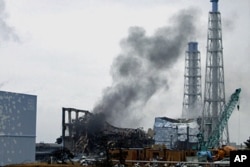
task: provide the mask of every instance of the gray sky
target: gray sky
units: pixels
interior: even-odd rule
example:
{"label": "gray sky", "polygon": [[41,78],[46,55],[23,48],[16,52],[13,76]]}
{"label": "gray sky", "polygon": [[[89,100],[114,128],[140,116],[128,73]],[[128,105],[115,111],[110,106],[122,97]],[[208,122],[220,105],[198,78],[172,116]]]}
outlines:
{"label": "gray sky", "polygon": [[[89,1],[75,0],[10,0],[6,1],[0,0],[0,54],[1,58],[0,65],[0,90],[38,95],[37,118],[37,141],[52,142],[61,135],[61,113],[62,107],[72,107],[91,111],[102,97],[104,89],[113,85],[111,67],[116,57],[124,52],[120,42],[128,37],[130,28],[136,26],[145,30],[145,34],[150,37],[164,27],[172,27],[171,18],[184,9],[191,9],[197,11],[198,19],[194,19],[194,24],[198,27],[197,34],[188,36],[188,40],[193,40],[199,42],[199,49],[201,53],[203,81],[205,65],[208,12],[211,8],[210,0],[180,0],[176,1],[170,0],[141,0],[137,1],[123,0],[93,0]],[[250,135],[248,128],[250,102],[249,104],[250,92],[248,88],[250,84],[248,62],[250,62],[250,36],[249,32],[250,26],[250,0],[233,1],[229,0],[220,1],[218,6],[222,16],[223,34],[224,62],[226,97],[228,99],[235,89],[241,87],[240,111],[235,110],[229,121],[230,136],[232,141],[239,142],[245,141]],[[133,111],[131,115],[139,120],[136,125],[145,129],[153,127],[154,117],[163,116],[177,118],[181,116],[184,81],[184,57],[186,48],[182,46],[181,50],[183,54],[178,57],[170,68],[166,69],[164,74],[167,79],[167,89],[159,89],[147,101],[142,108]],[[121,124],[129,128],[133,125],[128,120]]]}

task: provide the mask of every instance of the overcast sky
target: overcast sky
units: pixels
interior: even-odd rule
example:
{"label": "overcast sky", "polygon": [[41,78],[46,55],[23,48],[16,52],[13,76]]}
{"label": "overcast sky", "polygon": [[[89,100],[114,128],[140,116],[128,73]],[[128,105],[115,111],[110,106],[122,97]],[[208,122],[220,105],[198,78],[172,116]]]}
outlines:
{"label": "overcast sky", "polygon": [[[199,49],[201,54],[203,81],[204,77],[206,50],[208,11],[212,8],[209,0],[140,0],[136,1],[128,0],[12,0],[0,0],[0,89],[6,91],[37,95],[37,142],[54,142],[61,134],[62,107],[69,107],[92,111],[95,106],[102,97],[105,89],[113,84],[111,73],[111,67],[116,57],[122,53],[121,41],[127,38],[132,27],[139,27],[145,30],[146,36],[150,36],[163,27],[172,27],[171,18],[184,9],[191,11],[195,11],[199,18],[193,20],[198,29],[196,35],[190,35],[187,40],[199,42]],[[250,135],[249,131],[250,107],[250,92],[249,88],[250,82],[249,74],[250,50],[250,0],[244,0],[236,1],[232,0],[225,0],[218,3],[222,18],[224,55],[225,87],[227,100],[236,88],[242,87],[240,103],[240,111],[235,110],[229,121],[230,136],[231,140],[240,143],[247,140]],[[135,110],[133,116],[139,119],[137,123],[138,127],[153,128],[154,118],[164,116],[175,118],[181,117],[184,82],[184,59],[186,47],[181,46],[182,55],[176,59],[170,68],[166,69],[167,88],[157,90],[144,106],[141,111]],[[128,120],[123,126],[132,127]]]}

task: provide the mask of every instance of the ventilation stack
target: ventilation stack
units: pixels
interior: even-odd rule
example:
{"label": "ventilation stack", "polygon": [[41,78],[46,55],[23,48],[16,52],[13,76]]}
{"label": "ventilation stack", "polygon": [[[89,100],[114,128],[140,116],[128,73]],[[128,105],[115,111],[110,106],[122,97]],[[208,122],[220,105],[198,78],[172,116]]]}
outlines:
{"label": "ventilation stack", "polygon": [[[218,0],[210,0],[212,4],[212,11],[209,12],[208,28],[207,41],[207,49],[206,62],[205,79],[204,102],[203,112],[202,127],[203,134],[206,141],[218,124],[218,118],[225,104],[225,95],[224,74],[223,55],[222,36],[221,19],[221,15],[218,9]],[[229,138],[228,129],[226,129],[226,138],[228,144]]]}
{"label": "ventilation stack", "polygon": [[184,91],[183,104],[182,117],[185,118],[196,118],[201,115],[202,107],[201,78],[201,66],[200,53],[198,50],[198,43],[196,42],[189,42],[188,45],[188,50],[186,51],[185,60],[185,64],[184,85]]}

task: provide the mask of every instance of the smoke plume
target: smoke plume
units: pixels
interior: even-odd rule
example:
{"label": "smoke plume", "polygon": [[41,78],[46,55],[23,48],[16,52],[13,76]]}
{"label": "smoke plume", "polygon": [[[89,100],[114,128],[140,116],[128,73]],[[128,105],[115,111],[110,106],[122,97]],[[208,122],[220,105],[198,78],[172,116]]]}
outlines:
{"label": "smoke plume", "polygon": [[154,94],[161,89],[169,89],[168,80],[166,76],[166,73],[184,53],[184,48],[186,47],[188,40],[195,35],[196,31],[195,23],[197,19],[197,11],[193,9],[188,10],[184,10],[173,17],[169,23],[169,26],[157,29],[153,36],[148,36],[145,30],[141,27],[130,27],[128,37],[121,41],[121,54],[114,59],[111,69],[111,73],[113,81],[111,86],[105,89],[101,99],[94,108],[92,112],[101,114],[100,120],[105,121],[117,126],[130,127],[139,125],[138,121],[143,118],[142,109]]}
{"label": "smoke plume", "polygon": [[0,0],[0,41],[9,41],[7,40],[19,41],[19,38],[17,34],[15,33],[14,28],[10,27],[7,23],[6,21],[7,15],[5,11],[5,4],[4,0]]}

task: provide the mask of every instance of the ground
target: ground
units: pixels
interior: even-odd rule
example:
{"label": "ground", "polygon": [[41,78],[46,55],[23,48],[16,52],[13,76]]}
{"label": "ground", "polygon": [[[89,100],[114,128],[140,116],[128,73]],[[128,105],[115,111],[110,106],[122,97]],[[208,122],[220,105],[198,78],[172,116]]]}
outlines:
{"label": "ground", "polygon": [[33,163],[29,164],[19,164],[7,165],[4,167],[77,167],[81,165],[79,164],[73,164],[75,165],[69,164],[56,164],[40,163]]}

